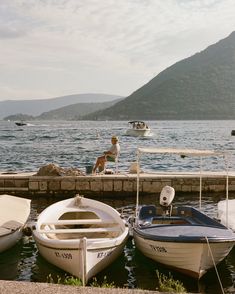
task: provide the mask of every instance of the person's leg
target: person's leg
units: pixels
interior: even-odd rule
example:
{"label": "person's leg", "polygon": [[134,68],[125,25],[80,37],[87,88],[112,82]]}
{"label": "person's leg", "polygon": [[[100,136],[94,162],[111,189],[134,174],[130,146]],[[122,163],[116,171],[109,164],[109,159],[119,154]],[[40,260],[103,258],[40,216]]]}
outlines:
{"label": "person's leg", "polygon": [[99,166],[99,171],[103,171],[104,170],[105,162],[105,156],[101,156],[97,158],[95,166],[93,168],[93,173],[96,172],[96,171]]}

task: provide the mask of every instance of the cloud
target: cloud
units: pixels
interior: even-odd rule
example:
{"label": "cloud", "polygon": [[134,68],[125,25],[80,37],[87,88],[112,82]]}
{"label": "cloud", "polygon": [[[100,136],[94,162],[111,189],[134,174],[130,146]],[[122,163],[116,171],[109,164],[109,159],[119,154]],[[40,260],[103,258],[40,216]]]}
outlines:
{"label": "cloud", "polygon": [[[192,55],[197,52],[225,37],[233,31],[235,26],[235,0],[118,0],[16,0],[6,1],[0,0],[0,38],[3,44],[0,48],[0,54],[5,57],[2,68],[5,74],[2,82],[7,86],[18,82],[18,87],[22,86],[22,92],[37,93],[41,91],[42,85],[47,88],[48,94],[54,93],[58,97],[62,92],[71,91],[77,93],[92,92],[90,91],[127,95],[141,86],[158,73],[175,62]],[[20,75],[22,71],[31,84],[27,84],[15,74]],[[15,80],[11,80],[11,76],[15,76]],[[35,98],[31,94],[26,97]]]}

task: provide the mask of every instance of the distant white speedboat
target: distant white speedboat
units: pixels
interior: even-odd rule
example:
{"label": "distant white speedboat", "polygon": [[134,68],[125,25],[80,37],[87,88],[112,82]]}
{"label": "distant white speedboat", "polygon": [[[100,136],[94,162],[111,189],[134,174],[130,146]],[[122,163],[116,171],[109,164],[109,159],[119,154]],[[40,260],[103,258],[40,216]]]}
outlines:
{"label": "distant white speedboat", "polygon": [[39,215],[36,227],[33,231],[33,235],[40,253],[46,260],[58,267],[82,280],[83,286],[92,277],[109,265],[121,254],[128,237],[128,228],[118,212],[112,207],[101,202],[86,198],[77,195],[76,197],[60,201],[48,207]]}
{"label": "distant white speedboat", "polygon": [[30,204],[31,200],[5,194],[0,196],[0,253],[12,247],[19,241],[22,236],[22,231],[30,214]]}
{"label": "distant white speedboat", "polygon": [[126,135],[131,136],[142,137],[151,136],[151,130],[147,124],[145,122],[141,121],[129,121],[130,128],[126,130]]}

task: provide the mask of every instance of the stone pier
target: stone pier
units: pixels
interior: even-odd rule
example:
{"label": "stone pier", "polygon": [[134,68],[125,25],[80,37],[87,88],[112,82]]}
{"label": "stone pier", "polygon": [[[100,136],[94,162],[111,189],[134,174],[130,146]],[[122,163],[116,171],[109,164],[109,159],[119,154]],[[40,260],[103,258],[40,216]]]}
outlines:
{"label": "stone pier", "polygon": [[[110,175],[104,175],[68,176],[37,176],[33,173],[26,173],[8,174],[0,173],[0,194],[6,194],[34,196],[52,195],[66,197],[78,193],[86,195],[98,196],[120,196],[136,196],[137,178],[136,174],[123,173]],[[139,187],[140,194],[150,194],[159,193],[164,186],[167,185],[173,186],[176,192],[182,192],[193,193],[199,191],[200,175],[199,173],[156,173],[152,174],[148,173],[140,173],[140,183]],[[207,173],[202,175],[202,192],[226,192],[226,182],[227,178],[225,173],[221,173]],[[235,192],[235,172],[230,172],[228,177],[229,187],[229,192]]]}

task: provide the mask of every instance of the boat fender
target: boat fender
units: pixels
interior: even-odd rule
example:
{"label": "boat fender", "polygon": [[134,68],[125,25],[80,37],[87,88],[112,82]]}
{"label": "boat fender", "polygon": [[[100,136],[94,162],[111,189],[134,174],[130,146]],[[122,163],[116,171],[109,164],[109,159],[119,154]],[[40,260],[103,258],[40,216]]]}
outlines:
{"label": "boat fender", "polygon": [[32,234],[32,228],[29,226],[25,226],[24,228],[23,226],[22,232],[25,236],[30,237]]}

